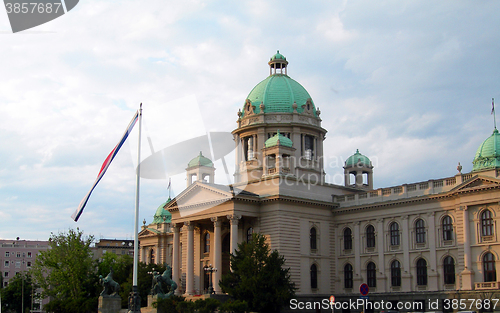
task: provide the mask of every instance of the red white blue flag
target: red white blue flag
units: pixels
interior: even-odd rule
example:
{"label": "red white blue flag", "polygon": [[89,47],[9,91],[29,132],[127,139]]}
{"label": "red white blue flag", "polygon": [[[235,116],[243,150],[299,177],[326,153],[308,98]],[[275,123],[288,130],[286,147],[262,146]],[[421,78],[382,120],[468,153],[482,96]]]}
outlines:
{"label": "red white blue flag", "polygon": [[84,209],[89,199],[92,192],[103,176],[120,149],[126,140],[128,136],[132,130],[139,117],[139,111],[137,111],[134,116],[127,128],[119,143],[115,147],[107,157],[102,165],[96,180],[90,190],[80,203],[77,209],[71,217],[77,222]]}
{"label": "red white blue flag", "polygon": [[494,105],[494,98],[492,98],[492,108],[491,115],[494,114],[495,110]]}

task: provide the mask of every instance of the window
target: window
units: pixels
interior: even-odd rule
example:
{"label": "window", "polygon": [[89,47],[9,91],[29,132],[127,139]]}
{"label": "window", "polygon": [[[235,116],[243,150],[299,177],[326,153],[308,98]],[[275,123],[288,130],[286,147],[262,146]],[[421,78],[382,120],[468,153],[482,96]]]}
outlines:
{"label": "window", "polygon": [[415,236],[416,243],[425,243],[425,227],[424,222],[422,219],[418,219],[415,223]]}
{"label": "window", "polygon": [[371,225],[369,225],[366,229],[366,244],[368,248],[372,248],[375,247],[375,230],[373,226]]}
{"label": "window", "polygon": [[395,287],[401,286],[401,266],[399,261],[396,260],[391,263],[391,284],[394,288]]}
{"label": "window", "polygon": [[9,272],[4,272],[4,277],[9,277]]}
{"label": "window", "polygon": [[314,264],[312,264],[310,268],[310,275],[311,289],[316,289],[317,287],[317,266]]}
{"label": "window", "polygon": [[21,261],[16,261],[15,263],[15,267],[18,268],[22,267],[21,266]]}
{"label": "window", "polygon": [[205,233],[204,240],[204,253],[209,253],[210,251],[210,235],[207,231],[207,233]]}
{"label": "window", "polygon": [[390,224],[390,244],[393,246],[398,246],[400,243],[399,224],[396,222],[394,222]]}
{"label": "window", "polygon": [[370,287],[376,287],[376,267],[374,263],[373,262],[369,262],[367,266],[367,285]]}
{"label": "window", "polygon": [[489,252],[484,255],[483,260],[483,262],[484,282],[492,282],[496,281],[496,276],[495,261],[494,257],[492,253]]}
{"label": "window", "polygon": [[10,265],[10,263],[7,259],[4,263],[4,267],[9,267]]}
{"label": "window", "polygon": [[444,260],[443,264],[444,278],[444,283],[447,284],[455,284],[455,267],[454,260],[451,256],[447,256]]}
{"label": "window", "polygon": [[247,230],[247,243],[250,243],[252,240],[253,228],[251,227],[250,226]]}
{"label": "window", "polygon": [[350,228],[346,228],[344,231],[343,240],[344,238],[344,250],[351,250],[352,248],[352,232]]}
{"label": "window", "polygon": [[10,257],[10,252],[5,252],[5,257]]}
{"label": "window", "polygon": [[453,227],[452,220],[450,216],[445,216],[442,221],[443,236],[443,240],[452,240],[453,232]]}
{"label": "window", "polygon": [[150,250],[149,259],[149,264],[155,264],[155,256],[154,249],[152,249]]}
{"label": "window", "polygon": [[305,159],[310,160],[312,160],[314,156],[314,137],[309,135],[305,135],[304,138],[305,142],[304,143],[304,155]]}
{"label": "window", "polygon": [[17,252],[16,255],[17,258],[21,258],[21,253],[19,252]]}
{"label": "window", "polygon": [[353,288],[353,270],[352,265],[348,264],[347,263],[344,267],[344,288],[348,289]]}
{"label": "window", "polygon": [[312,227],[310,230],[310,249],[312,250],[316,250],[317,248],[317,232],[315,227]]}
{"label": "window", "polygon": [[32,253],[30,252],[28,252],[27,255],[28,258],[32,258]]}
{"label": "window", "polygon": [[29,267],[30,268],[32,264],[29,260],[27,263],[27,267]]}
{"label": "window", "polygon": [[417,261],[417,267],[416,265],[417,273],[417,285],[427,285],[427,263],[425,259],[421,258]]}
{"label": "window", "polygon": [[487,210],[486,210],[482,212],[481,217],[481,222],[482,236],[492,236],[493,234],[493,219],[491,213],[491,211]]}

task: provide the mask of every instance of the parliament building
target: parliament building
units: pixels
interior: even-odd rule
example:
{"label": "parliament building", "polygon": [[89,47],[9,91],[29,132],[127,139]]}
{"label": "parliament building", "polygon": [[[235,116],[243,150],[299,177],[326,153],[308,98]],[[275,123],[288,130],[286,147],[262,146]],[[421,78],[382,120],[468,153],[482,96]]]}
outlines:
{"label": "parliament building", "polygon": [[[207,156],[211,151],[203,151],[192,160],[186,160],[186,189],[158,207],[150,224],[144,224],[139,235],[141,261],[148,263],[167,263],[173,266],[173,279],[177,282],[179,295],[205,294],[211,277],[203,269],[209,265],[217,269],[212,276],[215,293],[221,293],[218,283],[222,275],[230,271],[230,255],[239,243],[250,240],[253,232],[264,234],[270,246],[284,256],[300,301],[320,301],[334,294],[337,302],[360,298],[360,284],[368,285],[369,293],[365,299],[372,302],[382,301],[391,302],[398,311],[500,311],[500,303],[494,307],[499,296],[500,282],[495,268],[500,259],[499,231],[500,211],[500,133],[495,129],[478,148],[473,160],[472,172],[462,173],[460,165],[454,176],[373,189],[374,168],[369,158],[357,151],[344,162],[344,185],[335,185],[325,181],[323,147],[327,130],[321,127],[320,111],[304,87],[287,75],[288,61],[279,51],[269,61],[270,75],[252,89],[238,113],[237,126],[232,132],[236,150],[234,182],[230,187],[214,183],[215,166]],[[421,303],[423,308],[395,307],[403,302]],[[452,307],[451,299],[465,299],[466,307]],[[437,300],[439,308],[429,307]]]}

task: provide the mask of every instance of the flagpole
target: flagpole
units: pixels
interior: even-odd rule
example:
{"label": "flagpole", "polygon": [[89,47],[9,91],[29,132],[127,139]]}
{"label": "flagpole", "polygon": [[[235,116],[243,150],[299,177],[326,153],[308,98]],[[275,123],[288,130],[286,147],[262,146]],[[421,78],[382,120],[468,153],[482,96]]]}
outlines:
{"label": "flagpole", "polygon": [[139,293],[138,288],[138,257],[139,247],[138,236],[139,214],[139,198],[140,176],[140,161],[141,141],[142,119],[142,104],[141,102],[139,112],[139,123],[138,156],[137,168],[136,177],[136,191],[135,212],[134,235],[134,252],[133,275],[133,284],[132,291],[129,298],[129,313],[135,313],[140,312],[141,302]]}
{"label": "flagpole", "polygon": [[496,113],[494,107],[494,98],[492,98],[492,113],[494,117],[494,129],[496,129]]}

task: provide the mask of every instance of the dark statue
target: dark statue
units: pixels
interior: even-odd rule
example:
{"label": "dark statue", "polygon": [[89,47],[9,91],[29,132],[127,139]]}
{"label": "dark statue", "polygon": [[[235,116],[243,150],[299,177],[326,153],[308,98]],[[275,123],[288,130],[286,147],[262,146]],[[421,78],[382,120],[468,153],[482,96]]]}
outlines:
{"label": "dark statue", "polygon": [[100,284],[104,287],[102,292],[101,292],[100,296],[105,297],[119,297],[119,294],[120,286],[117,282],[113,280],[113,272],[114,274],[113,267],[112,269],[111,267],[110,272],[107,276],[103,278],[103,276],[99,274],[99,280]]}
{"label": "dark statue", "polygon": [[154,297],[155,294],[158,298],[168,298],[172,296],[177,288],[176,282],[171,279],[172,269],[168,264],[166,270],[160,275],[158,271],[153,271],[153,277],[151,293]]}

